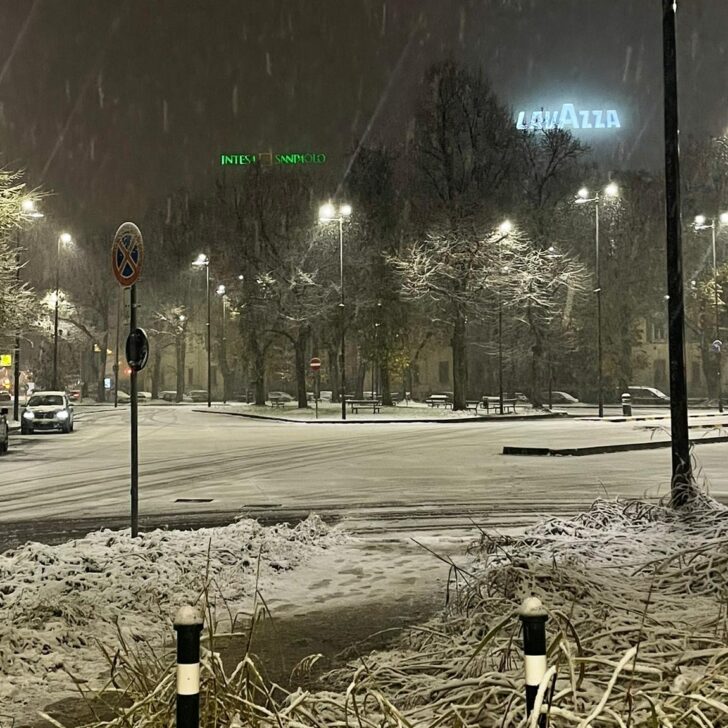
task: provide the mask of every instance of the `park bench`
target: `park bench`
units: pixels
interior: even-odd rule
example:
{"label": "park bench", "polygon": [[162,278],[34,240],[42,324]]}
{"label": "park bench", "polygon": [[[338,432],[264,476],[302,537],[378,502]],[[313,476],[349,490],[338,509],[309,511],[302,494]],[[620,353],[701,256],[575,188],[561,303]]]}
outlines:
{"label": "park bench", "polygon": [[[489,414],[492,410],[495,414],[500,412],[500,402],[499,397],[483,396],[481,400],[480,407],[485,409]],[[516,411],[516,405],[518,400],[514,398],[503,398],[503,409],[504,413],[513,412],[515,415]]]}
{"label": "park bench", "polygon": [[452,408],[452,402],[447,395],[434,394],[425,400],[426,404],[431,407],[439,407]]}
{"label": "park bench", "polygon": [[358,409],[372,409],[372,413],[378,413],[381,407],[381,401],[372,399],[347,399],[347,404],[349,404],[352,413],[358,413]]}

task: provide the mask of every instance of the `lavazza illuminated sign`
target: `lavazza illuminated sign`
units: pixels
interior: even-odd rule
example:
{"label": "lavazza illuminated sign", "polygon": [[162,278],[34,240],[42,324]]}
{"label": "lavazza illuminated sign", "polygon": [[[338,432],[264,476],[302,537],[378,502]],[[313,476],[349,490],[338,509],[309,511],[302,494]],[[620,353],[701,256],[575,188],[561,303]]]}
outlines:
{"label": "lavazza illuminated sign", "polygon": [[537,110],[530,113],[526,111],[519,111],[516,124],[517,128],[521,130],[546,130],[558,128],[563,129],[587,130],[596,129],[615,129],[622,128],[618,112],[614,109],[598,110],[586,109],[577,109],[573,103],[564,103],[559,110]]}

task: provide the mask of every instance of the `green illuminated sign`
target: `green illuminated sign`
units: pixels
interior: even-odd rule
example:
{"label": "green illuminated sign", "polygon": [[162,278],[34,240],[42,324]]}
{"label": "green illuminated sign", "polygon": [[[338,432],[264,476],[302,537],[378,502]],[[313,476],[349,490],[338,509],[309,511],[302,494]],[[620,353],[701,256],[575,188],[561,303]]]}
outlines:
{"label": "green illuminated sign", "polygon": [[303,154],[299,153],[273,154],[272,152],[266,152],[255,154],[220,154],[220,166],[244,165],[259,164],[263,166],[307,164],[322,164],[326,162],[326,155],[322,153],[307,153]]}

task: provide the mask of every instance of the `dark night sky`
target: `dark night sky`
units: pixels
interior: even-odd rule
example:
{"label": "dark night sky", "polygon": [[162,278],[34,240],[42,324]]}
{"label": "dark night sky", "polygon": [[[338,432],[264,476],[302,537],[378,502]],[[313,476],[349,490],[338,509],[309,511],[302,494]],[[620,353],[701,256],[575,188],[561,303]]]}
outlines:
{"label": "dark night sky", "polygon": [[[330,157],[325,169],[335,184],[346,167],[346,154],[371,124],[369,142],[403,143],[424,69],[450,55],[483,69],[505,102],[517,108],[598,102],[620,109],[626,127],[591,141],[611,167],[659,166],[662,133],[661,0],[0,0],[0,162],[27,170],[30,185],[41,184],[57,194],[44,204],[53,217],[70,226],[101,222],[113,229],[124,219],[141,219],[146,209],[179,187],[201,188],[218,174],[220,152],[321,151]],[[724,30],[728,25],[728,0],[682,0],[679,15],[682,133],[718,133],[728,125],[728,73]],[[228,173],[246,174],[243,167]]]}

